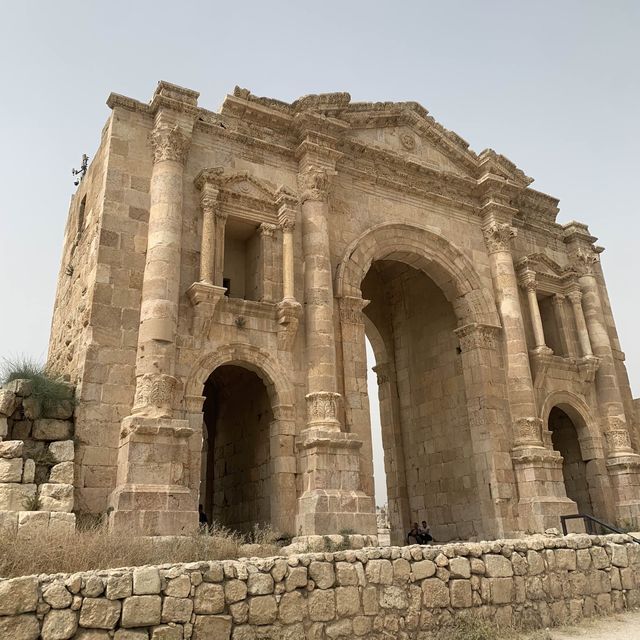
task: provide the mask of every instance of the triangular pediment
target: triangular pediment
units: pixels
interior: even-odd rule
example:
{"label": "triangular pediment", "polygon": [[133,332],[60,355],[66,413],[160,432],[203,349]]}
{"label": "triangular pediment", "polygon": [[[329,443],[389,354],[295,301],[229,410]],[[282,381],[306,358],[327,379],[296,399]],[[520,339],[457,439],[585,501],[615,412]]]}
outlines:
{"label": "triangular pediment", "polygon": [[270,202],[273,202],[275,198],[275,189],[270,186],[267,182],[259,179],[246,172],[239,172],[237,173],[222,176],[219,182],[219,186],[223,191]]}

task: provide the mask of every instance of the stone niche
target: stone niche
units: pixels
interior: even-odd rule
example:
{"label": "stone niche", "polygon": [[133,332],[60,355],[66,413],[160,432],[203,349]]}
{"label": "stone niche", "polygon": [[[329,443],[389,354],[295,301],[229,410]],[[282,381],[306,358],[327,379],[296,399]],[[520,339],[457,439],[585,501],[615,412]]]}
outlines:
{"label": "stone niche", "polygon": [[68,533],[75,528],[75,516],[72,512],[74,504],[74,458],[73,387],[68,386],[68,397],[59,399],[54,402],[41,400],[33,391],[31,380],[14,380],[0,389],[0,531],[5,535],[33,535],[49,528]]}

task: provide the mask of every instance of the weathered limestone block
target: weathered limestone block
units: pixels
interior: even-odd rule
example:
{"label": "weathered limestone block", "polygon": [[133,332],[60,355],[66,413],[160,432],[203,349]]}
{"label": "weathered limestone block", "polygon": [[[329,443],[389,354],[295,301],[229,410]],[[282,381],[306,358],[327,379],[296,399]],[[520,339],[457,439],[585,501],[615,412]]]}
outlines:
{"label": "weathered limestone block", "polygon": [[170,596],[166,596],[163,600],[162,613],[162,623],[185,623],[190,621],[194,606],[194,602],[189,598],[178,598]]}
{"label": "weathered limestone block", "polygon": [[22,407],[25,417],[30,420],[35,420],[41,417],[42,413],[42,403],[40,399],[36,397],[32,396],[22,400]]}
{"label": "weathered limestone block", "polygon": [[4,537],[4,539],[12,539],[17,535],[18,525],[18,518],[19,512],[13,511],[0,511],[0,536]]}
{"label": "weathered limestone block", "polygon": [[232,620],[230,616],[220,615],[197,615],[193,629],[193,640],[211,640],[215,638],[217,640],[230,640],[232,625]]}
{"label": "weathered limestone block", "polygon": [[105,585],[104,580],[99,575],[88,575],[83,581],[81,594],[87,598],[96,598],[104,593]]}
{"label": "weathered limestone block", "polygon": [[277,605],[275,597],[271,595],[267,595],[263,596],[256,596],[249,599],[249,624],[262,625],[271,624],[275,622],[277,618]]}
{"label": "weathered limestone block", "polygon": [[76,521],[76,517],[74,513],[64,512],[51,512],[49,519],[49,529],[50,533],[64,534],[69,535],[75,530]]}
{"label": "weathered limestone block", "polygon": [[133,591],[134,595],[139,595],[156,594],[160,593],[161,585],[160,575],[158,569],[154,567],[140,567],[133,570]]}
{"label": "weathered limestone block", "polygon": [[302,622],[307,615],[307,604],[306,600],[300,592],[292,592],[290,593],[285,593],[279,603],[279,617],[282,623],[287,624],[292,624],[296,622]]}
{"label": "weathered limestone block", "polygon": [[449,565],[449,570],[452,578],[462,578],[466,579],[470,578],[471,574],[471,570],[470,563],[468,559],[464,557],[458,557],[450,560]]}
{"label": "weathered limestone block", "polygon": [[106,581],[106,597],[111,600],[122,599],[131,596],[133,592],[132,583],[132,575],[129,573],[121,576],[109,576]]}
{"label": "weathered limestone block", "polygon": [[2,483],[0,486],[0,511],[20,511],[25,509],[27,501],[35,496],[37,488],[35,484]]}
{"label": "weathered limestone block", "polygon": [[58,484],[47,483],[40,485],[39,492],[41,510],[61,512],[71,512],[73,509],[73,484]]}
{"label": "weathered limestone block", "polygon": [[195,589],[194,606],[194,610],[196,614],[217,614],[224,612],[225,600],[225,593],[223,588],[220,584],[202,583]]}
{"label": "weathered limestone block", "polygon": [[247,585],[249,595],[265,595],[273,593],[274,589],[274,580],[270,574],[254,573],[249,574]]}
{"label": "weathered limestone block", "polygon": [[501,555],[485,555],[483,558],[485,565],[487,577],[510,577],[514,575],[512,564],[509,559]]}
{"label": "weathered limestone block", "polygon": [[54,609],[62,609],[70,607],[73,599],[72,594],[67,589],[63,583],[56,581],[43,589],[43,600]]}
{"label": "weathered limestone block", "polygon": [[555,551],[556,561],[558,569],[563,570],[575,571],[577,566],[576,558],[576,554],[575,550],[571,549],[558,549]]}
{"label": "weathered limestone block", "polygon": [[336,608],[338,617],[357,615],[360,611],[360,597],[358,587],[354,586],[349,586],[345,587],[340,587],[336,588]]}
{"label": "weathered limestone block", "polygon": [[38,579],[34,576],[10,579],[5,581],[0,581],[0,616],[9,616],[36,611],[38,600]]}
{"label": "weathered limestone block", "polygon": [[450,604],[450,594],[447,585],[438,578],[430,578],[422,581],[423,601],[424,606],[428,608],[433,608],[448,607]]}
{"label": "weathered limestone block", "polygon": [[12,435],[13,439],[23,441],[31,437],[32,422],[29,420],[21,420],[19,421],[14,421],[12,431]]}
{"label": "weathered limestone block", "polygon": [[289,573],[285,581],[285,588],[287,592],[292,591],[298,588],[306,587],[308,581],[307,572],[307,567],[301,566],[297,567],[289,568]]}
{"label": "weathered limestone block", "polygon": [[24,615],[0,617],[0,638],[14,640],[37,640],[40,636],[40,625],[36,616],[32,614],[24,614]]}
{"label": "weathered limestone block", "polygon": [[121,609],[121,605],[120,601],[110,600],[106,598],[84,598],[80,612],[79,626],[87,628],[106,629],[114,629],[120,617]]}
{"label": "weathered limestone block", "polygon": [[[405,588],[397,586],[388,586],[383,589],[379,599],[380,605],[383,609],[398,609],[402,610],[407,608],[409,603],[408,598],[407,591]],[[354,610],[354,614],[360,612]],[[356,602],[351,602],[353,606]]]}
{"label": "weathered limestone block", "polygon": [[0,458],[5,458],[9,459],[16,458],[21,458],[23,454],[24,441],[19,440],[12,440],[0,442]]}
{"label": "weathered limestone block", "polygon": [[604,548],[600,547],[592,547],[590,550],[594,569],[604,569],[610,567],[610,561],[608,556]]}
{"label": "weathered limestone block", "polygon": [[372,584],[379,584],[390,585],[393,581],[393,567],[390,561],[385,559],[373,559],[366,563],[365,571],[366,579]]}
{"label": "weathered limestone block", "polygon": [[12,415],[16,408],[18,404],[18,400],[15,393],[9,389],[0,389],[0,415],[7,417]]}
{"label": "weathered limestone block", "polygon": [[459,580],[454,579],[450,583],[450,590],[451,606],[455,608],[468,608],[472,606],[472,590],[470,581],[461,579]]}
{"label": "weathered limestone block", "polygon": [[156,595],[135,595],[125,599],[122,605],[122,615],[121,626],[127,628],[157,625],[161,623],[161,597]]}
{"label": "weathered limestone block", "polygon": [[50,516],[50,512],[32,511],[20,511],[18,517],[18,526],[17,535],[21,538],[31,538],[35,541],[38,537],[43,535],[49,529]]}
{"label": "weathered limestone block", "polygon": [[240,580],[231,580],[224,584],[224,590],[226,602],[230,604],[231,603],[237,602],[245,599],[247,595],[247,587],[246,583]]}
{"label": "weathered limestone block", "polygon": [[0,483],[19,483],[22,481],[23,469],[23,462],[22,458],[0,458]]}
{"label": "weathered limestone block", "polygon": [[34,460],[30,459],[25,459],[23,465],[22,484],[30,484],[34,483],[36,470],[36,465]]}
{"label": "weathered limestone block", "polygon": [[[5,417],[0,415],[0,440],[2,440],[7,437],[8,433],[8,419]],[[14,433],[15,431],[15,426],[14,428]],[[18,438],[21,439],[25,439],[23,438]]]}
{"label": "weathered limestone block", "polygon": [[56,464],[52,467],[50,472],[49,483],[58,484],[68,484],[72,485],[74,480],[74,463],[69,461]]}
{"label": "weathered limestone block", "polygon": [[336,610],[335,603],[335,593],[331,590],[315,590],[309,594],[307,602],[308,605],[309,617],[312,622],[325,622],[331,620],[335,617]]}
{"label": "weathered limestone block", "polygon": [[28,379],[15,379],[5,384],[5,388],[17,396],[22,397],[27,397],[31,395],[33,391],[33,384],[32,380]]}
{"label": "weathered limestone block", "polygon": [[618,544],[611,544],[609,547],[611,554],[611,564],[616,567],[629,567],[629,562],[627,550],[625,546]]}
{"label": "weathered limestone block", "polygon": [[49,419],[38,419],[34,421],[32,432],[32,437],[37,440],[52,441],[62,441],[69,440],[73,434],[73,426],[71,422],[63,420]]}
{"label": "weathered limestone block", "polygon": [[73,461],[74,459],[74,444],[73,440],[63,440],[61,441],[51,442],[49,446],[49,451],[57,463]]}
{"label": "weathered limestone block", "polygon": [[188,575],[180,575],[172,579],[168,579],[164,591],[165,595],[180,598],[188,597],[191,589],[191,581]]}
{"label": "weathered limestone block", "polygon": [[55,402],[49,403],[44,403],[42,409],[42,415],[46,418],[63,420],[67,420],[72,417],[74,410],[74,404],[72,400],[66,399],[62,399]]}
{"label": "weathered limestone block", "polygon": [[78,627],[78,617],[77,612],[67,609],[52,609],[45,615],[41,633],[42,640],[68,640],[74,636]]}
{"label": "weathered limestone block", "polygon": [[312,561],[309,566],[309,576],[315,583],[318,588],[323,589],[327,589],[333,586],[335,581],[335,573],[333,565],[327,562],[322,562]]}

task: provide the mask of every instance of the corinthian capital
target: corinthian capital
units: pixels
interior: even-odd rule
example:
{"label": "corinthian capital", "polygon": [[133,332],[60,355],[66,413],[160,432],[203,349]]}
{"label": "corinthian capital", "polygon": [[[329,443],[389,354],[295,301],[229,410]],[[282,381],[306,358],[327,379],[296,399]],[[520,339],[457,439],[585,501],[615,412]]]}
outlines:
{"label": "corinthian capital", "polygon": [[178,162],[183,164],[187,155],[190,143],[190,137],[186,135],[178,125],[172,127],[168,126],[159,126],[154,129],[151,135],[151,141],[154,153],[154,163],[169,160]]}
{"label": "corinthian capital", "polygon": [[483,233],[486,245],[489,253],[495,253],[501,251],[509,251],[511,239],[517,236],[517,230],[508,223],[503,223],[493,222],[483,228]]}
{"label": "corinthian capital", "polygon": [[207,183],[202,188],[200,200],[200,205],[204,214],[213,214],[217,210],[218,204],[218,197],[219,193],[218,189]]}
{"label": "corinthian capital", "polygon": [[329,180],[327,172],[325,169],[309,165],[302,170],[298,175],[299,186],[301,202],[309,200],[320,201],[326,201],[328,194],[328,186]]}
{"label": "corinthian capital", "polygon": [[574,255],[574,267],[580,275],[589,275],[593,274],[594,265],[599,261],[599,256],[594,250],[579,248]]}
{"label": "corinthian capital", "polygon": [[529,269],[521,272],[520,277],[520,283],[523,288],[527,291],[537,291],[537,285],[536,276],[535,272]]}

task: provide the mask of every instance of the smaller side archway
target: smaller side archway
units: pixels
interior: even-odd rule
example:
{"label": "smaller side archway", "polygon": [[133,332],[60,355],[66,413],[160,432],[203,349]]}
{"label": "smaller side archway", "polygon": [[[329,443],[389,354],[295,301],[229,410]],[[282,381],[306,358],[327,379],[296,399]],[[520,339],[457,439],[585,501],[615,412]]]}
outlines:
{"label": "smaller side archway", "polygon": [[607,520],[611,519],[611,506],[607,499],[610,489],[604,454],[602,439],[598,429],[597,423],[588,406],[580,397],[565,391],[561,391],[550,395],[545,403],[543,414],[553,448],[561,454],[563,459],[563,476],[567,496],[576,503],[578,512],[593,515],[597,518]]}
{"label": "smaller side archway", "polygon": [[295,479],[296,463],[294,450],[295,428],[292,387],[284,370],[268,353],[256,347],[231,343],[205,355],[194,366],[186,384],[185,407],[189,421],[202,427],[202,449],[192,451],[193,488],[210,519],[214,518],[233,528],[246,529],[256,523],[269,524],[279,533],[290,533],[294,531],[297,500]]}

